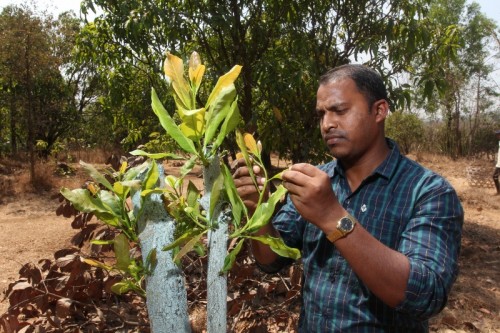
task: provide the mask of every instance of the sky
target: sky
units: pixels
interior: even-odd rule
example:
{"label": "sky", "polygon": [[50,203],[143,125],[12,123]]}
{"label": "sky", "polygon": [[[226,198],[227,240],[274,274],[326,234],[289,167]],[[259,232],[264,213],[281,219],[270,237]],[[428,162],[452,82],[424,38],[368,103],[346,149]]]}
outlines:
{"label": "sky", "polygon": [[[39,9],[47,9],[56,16],[61,12],[73,9],[78,16],[80,8],[80,0],[31,0],[36,4]],[[494,19],[500,26],[500,0],[473,0],[476,2],[480,4],[483,13],[485,13],[487,17]],[[21,4],[26,2],[26,0],[0,0],[0,9],[10,4]],[[472,0],[468,0],[470,3]],[[127,0],[120,0],[125,1]]]}

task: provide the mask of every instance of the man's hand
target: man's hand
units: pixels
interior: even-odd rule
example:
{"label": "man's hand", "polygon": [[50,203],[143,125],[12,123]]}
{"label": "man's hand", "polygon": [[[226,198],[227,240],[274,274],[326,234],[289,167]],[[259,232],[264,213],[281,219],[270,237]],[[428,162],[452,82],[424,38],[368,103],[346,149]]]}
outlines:
{"label": "man's hand", "polygon": [[336,221],[347,213],[340,204],[332,189],[329,176],[324,172],[310,164],[301,163],[293,165],[290,169],[284,172],[282,176],[284,187],[288,190],[291,199],[299,213],[307,220],[314,224],[326,232],[331,231],[333,226],[332,221]]}
{"label": "man's hand", "polygon": [[[245,205],[251,214],[255,211],[259,198],[259,193],[250,175],[248,168],[245,163],[245,159],[238,159],[233,162],[232,166],[232,170],[236,170],[233,173],[233,179],[239,195],[243,201]],[[257,184],[260,190],[262,191],[265,180],[262,176],[262,171],[260,167],[253,165],[253,171],[257,178]]]}

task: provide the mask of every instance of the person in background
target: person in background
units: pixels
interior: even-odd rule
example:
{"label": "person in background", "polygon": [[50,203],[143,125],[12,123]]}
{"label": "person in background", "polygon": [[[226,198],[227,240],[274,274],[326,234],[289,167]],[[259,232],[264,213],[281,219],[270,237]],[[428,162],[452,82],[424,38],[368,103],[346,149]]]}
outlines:
{"label": "person in background", "polygon": [[[335,159],[318,167],[305,163],[294,164],[281,176],[288,191],[286,202],[276,213],[272,221],[258,232],[281,237],[287,245],[301,250],[303,268],[302,305],[298,327],[298,332],[428,332],[428,319],[442,310],[458,273],[458,261],[463,220],[463,210],[457,194],[450,184],[440,176],[402,155],[395,142],[385,137],[384,124],[389,111],[389,102],[385,86],[380,75],[370,68],[360,65],[345,65],[330,70],[320,78],[315,110],[324,142]],[[256,207],[256,191],[243,160],[238,160],[233,177],[240,196],[251,213]],[[276,272],[289,264],[290,260],[279,256],[263,243],[252,242],[252,251],[258,265],[266,272]],[[254,173],[260,174],[260,168],[254,167]]]}
{"label": "person in background", "polygon": [[499,147],[497,155],[497,159],[495,170],[492,177],[496,188],[496,194],[494,195],[500,195],[500,185],[499,181],[500,171],[500,130],[496,130],[495,133],[496,138],[498,141]]}

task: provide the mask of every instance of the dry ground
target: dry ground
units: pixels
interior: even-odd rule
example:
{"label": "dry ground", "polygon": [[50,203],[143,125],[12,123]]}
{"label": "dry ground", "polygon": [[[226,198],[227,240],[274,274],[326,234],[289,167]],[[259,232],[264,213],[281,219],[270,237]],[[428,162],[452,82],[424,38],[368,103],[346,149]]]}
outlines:
{"label": "dry ground", "polygon": [[[447,306],[442,313],[431,321],[431,332],[500,332],[500,196],[494,196],[493,187],[483,187],[471,186],[466,176],[466,168],[472,162],[464,160],[454,161],[438,156],[424,155],[415,158],[424,165],[446,177],[458,192],[466,212],[460,267],[461,272],[451,295]],[[18,279],[18,272],[22,265],[28,262],[36,263],[43,258],[52,258],[55,251],[68,246],[75,231],[71,228],[69,220],[54,213],[59,203],[54,198],[61,186],[72,188],[79,187],[84,176],[78,172],[76,177],[64,177],[51,175],[56,165],[46,165],[42,170],[53,185],[34,191],[27,188],[27,171],[22,164],[5,166],[0,160],[0,249],[2,254],[0,261],[0,291],[4,291],[10,283]],[[492,171],[493,163],[486,161],[477,161],[473,163]],[[3,299],[0,305],[0,315],[8,309],[8,303]]]}

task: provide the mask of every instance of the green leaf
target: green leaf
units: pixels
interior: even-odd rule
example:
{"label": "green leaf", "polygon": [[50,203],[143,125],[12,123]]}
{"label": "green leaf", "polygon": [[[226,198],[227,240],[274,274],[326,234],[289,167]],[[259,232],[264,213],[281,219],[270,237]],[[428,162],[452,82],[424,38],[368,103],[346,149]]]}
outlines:
{"label": "green leaf", "polygon": [[264,235],[262,236],[245,236],[246,238],[250,238],[258,241],[264,244],[269,245],[272,250],[280,256],[285,257],[291,258],[296,260],[300,258],[301,254],[299,250],[294,248],[291,248],[286,245],[281,238],[276,238],[269,235]]}
{"label": "green leaf", "polygon": [[111,208],[104,205],[101,200],[93,197],[88,190],[84,189],[78,189],[70,190],[66,188],[62,188],[60,192],[65,198],[69,200],[76,209],[81,212],[89,213],[93,213],[97,218],[106,223],[113,226],[119,226],[119,221],[118,217]]}
{"label": "green leaf", "polygon": [[194,155],[193,155],[183,166],[181,169],[181,177],[185,177],[189,172],[191,172],[195,165],[198,158],[198,156]]}
{"label": "green leaf", "polygon": [[239,227],[241,220],[243,211],[246,217],[248,214],[247,209],[237,191],[233,178],[229,169],[224,163],[222,171],[224,178],[224,185],[227,195],[232,207],[231,212],[232,210],[233,220],[236,227]]}
{"label": "green leaf", "polygon": [[199,243],[198,243],[196,244],[195,245],[194,250],[199,257],[202,257],[206,255],[206,250],[203,244]]}
{"label": "green leaf", "polygon": [[146,197],[152,194],[164,194],[165,192],[165,190],[160,188],[156,188],[154,189],[143,190],[141,193],[142,198],[143,197]]}
{"label": "green leaf", "polygon": [[100,191],[99,190],[98,197],[101,201],[103,205],[111,210],[115,216],[121,216],[122,212],[122,206],[123,208],[122,202],[115,194],[115,193],[107,191]]}
{"label": "green leaf", "polygon": [[232,103],[235,98],[236,92],[234,84],[226,88],[221,90],[220,94],[216,98],[214,102],[210,107],[209,112],[207,112],[206,117],[207,127],[205,135],[205,142],[211,142],[217,130],[228,114],[230,112]]}
{"label": "green leaf", "polygon": [[230,251],[230,253],[225,257],[224,264],[222,271],[224,274],[228,272],[233,266],[235,261],[238,254],[241,250],[244,242],[244,238],[241,238],[238,243],[234,249]]}
{"label": "green leaf", "polygon": [[238,125],[242,118],[241,117],[237,103],[237,97],[232,104],[229,112],[225,119],[217,138],[213,145],[213,149],[217,149],[222,143],[229,133],[233,131]]}
{"label": "green leaf", "polygon": [[157,252],[156,248],[154,248],[148,253],[145,264],[145,268],[147,273],[150,274],[153,272],[156,267],[158,262],[157,257]]}
{"label": "green leaf", "polygon": [[152,89],[152,106],[153,110],[159,119],[162,126],[166,131],[179,145],[185,152],[196,154],[196,150],[193,141],[186,137],[175,123],[163,106],[158,97],[153,87]]}
{"label": "green leaf", "polygon": [[165,177],[165,181],[167,185],[174,189],[178,188],[180,183],[179,183],[182,178],[179,179],[179,178],[173,175],[168,175]]}
{"label": "green leaf", "polygon": [[189,230],[182,235],[176,239],[170,244],[167,245],[162,248],[162,251],[168,251],[173,249],[185,243],[196,235],[198,231],[193,230]]}
{"label": "green leaf", "polygon": [[129,242],[127,238],[124,234],[120,234],[115,237],[114,242],[114,250],[117,262],[116,263],[117,268],[123,271],[127,271],[130,263]]}
{"label": "green leaf", "polygon": [[104,175],[99,172],[93,165],[80,161],[80,164],[86,171],[96,182],[101,184],[107,188],[108,190],[113,191],[113,188],[111,184],[104,176]]}
{"label": "green leaf", "polygon": [[143,184],[143,188],[144,190],[148,189],[152,189],[155,188],[158,182],[159,177],[160,177],[159,173],[159,169],[157,163],[152,163],[150,168],[144,180]]}
{"label": "green leaf", "polygon": [[188,138],[195,141],[199,141],[203,134],[205,129],[205,108],[194,110],[183,110],[181,117],[182,122],[179,127],[183,134]]}
{"label": "green leaf", "polygon": [[135,178],[140,174],[149,168],[149,164],[154,163],[151,161],[148,163],[144,163],[140,165],[131,168],[127,170],[127,171],[123,176],[123,181],[139,181]]}
{"label": "green leaf", "polygon": [[258,230],[268,223],[272,216],[274,212],[276,205],[288,191],[280,184],[277,189],[269,198],[267,202],[263,203],[257,207],[256,211],[247,223],[244,229],[250,233],[254,232]]}
{"label": "green leaf", "polygon": [[115,293],[116,294],[121,295],[129,291],[134,289],[134,287],[132,283],[127,281],[124,281],[116,283],[111,287],[111,291]]}
{"label": "green leaf", "polygon": [[210,219],[213,219],[213,213],[217,204],[219,201],[220,195],[223,188],[224,180],[222,173],[219,173],[218,177],[216,179],[213,184],[210,195],[210,204],[209,213]]}
{"label": "green leaf", "polygon": [[178,252],[173,260],[173,261],[177,262],[179,260],[185,255],[193,249],[196,243],[198,243],[201,238],[204,234],[206,232],[204,232],[195,236],[190,240],[189,240],[183,248]]}
{"label": "green leaf", "polygon": [[200,195],[200,191],[192,181],[189,181],[187,189],[186,201],[188,206],[193,208],[196,209],[199,205],[198,198],[199,200]]}
{"label": "green leaf", "polygon": [[135,150],[130,152],[131,155],[138,156],[143,156],[154,159],[161,159],[165,158],[178,160],[183,159],[185,158],[181,156],[173,153],[148,153],[142,150]]}

